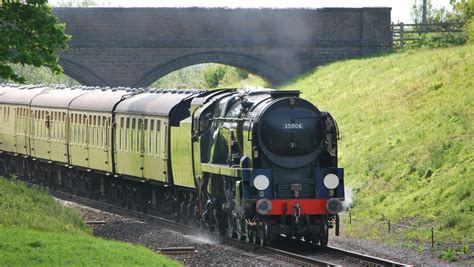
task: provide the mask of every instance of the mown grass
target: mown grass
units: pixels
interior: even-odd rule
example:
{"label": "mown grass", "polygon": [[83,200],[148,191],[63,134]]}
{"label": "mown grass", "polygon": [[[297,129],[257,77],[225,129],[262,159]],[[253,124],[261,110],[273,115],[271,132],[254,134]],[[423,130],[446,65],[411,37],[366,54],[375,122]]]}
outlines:
{"label": "mown grass", "polygon": [[35,186],[30,187],[18,180],[6,180],[0,176],[0,266],[30,266],[34,265],[61,266],[85,266],[110,265],[133,266],[139,265],[148,266],[180,266],[180,264],[161,256],[143,247],[114,241],[109,241],[91,236],[91,230],[85,224],[78,211],[70,208],[60,206],[44,189]]}
{"label": "mown grass", "polygon": [[[413,50],[364,59],[347,60],[318,68],[284,87],[302,90],[303,96],[311,101],[321,109],[332,113],[338,121],[341,133],[340,148],[340,165],[345,167],[347,185],[353,189],[355,199],[352,210],[355,217],[362,221],[366,218],[379,219],[383,216],[391,221],[416,226],[429,227],[434,226],[438,234],[437,241],[474,241],[474,126],[474,44],[450,48]],[[412,239],[428,240],[430,236],[423,231],[410,233]]]}
{"label": "mown grass", "polygon": [[11,227],[45,231],[62,232],[69,232],[75,234],[91,234],[90,229],[85,224],[78,211],[70,208],[60,206],[44,189],[36,186],[30,187],[18,180],[7,180],[0,177],[0,226],[5,227]]}
{"label": "mown grass", "polygon": [[49,232],[23,229],[19,228],[8,228],[0,227],[0,265],[5,266],[31,266],[35,265],[50,266],[179,266],[181,264],[157,255],[152,251],[146,248],[125,243],[104,240],[92,237],[88,235],[80,235],[62,232]]}

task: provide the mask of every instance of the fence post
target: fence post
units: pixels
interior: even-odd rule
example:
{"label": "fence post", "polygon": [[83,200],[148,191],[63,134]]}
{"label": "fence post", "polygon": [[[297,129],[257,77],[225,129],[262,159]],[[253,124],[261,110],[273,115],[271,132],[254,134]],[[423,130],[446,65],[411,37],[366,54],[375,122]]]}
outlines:
{"label": "fence post", "polygon": [[392,232],[391,231],[391,224],[389,219],[388,221],[388,233]]}
{"label": "fence post", "polygon": [[434,229],[435,228],[431,227],[431,248],[434,248]]}
{"label": "fence post", "polygon": [[400,42],[400,49],[403,49],[404,47],[404,25],[402,21],[400,24],[400,34],[399,38]]}
{"label": "fence post", "polygon": [[353,223],[352,222],[352,219],[351,212],[349,212],[349,224]]}

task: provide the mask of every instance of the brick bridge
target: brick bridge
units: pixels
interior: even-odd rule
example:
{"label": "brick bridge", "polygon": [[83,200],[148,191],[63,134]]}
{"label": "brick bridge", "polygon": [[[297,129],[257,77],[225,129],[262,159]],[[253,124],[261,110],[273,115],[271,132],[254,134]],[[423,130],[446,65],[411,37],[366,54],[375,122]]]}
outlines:
{"label": "brick bridge", "polygon": [[171,8],[55,8],[54,13],[61,21],[66,23],[66,31],[72,35],[68,50],[60,54],[60,63],[64,69],[64,73],[85,85],[145,87],[166,74],[190,65],[212,62],[235,66],[261,76],[273,84],[280,84],[319,65],[346,58],[359,57],[386,49],[391,46],[390,19],[390,8],[334,8],[312,9],[277,9]]}

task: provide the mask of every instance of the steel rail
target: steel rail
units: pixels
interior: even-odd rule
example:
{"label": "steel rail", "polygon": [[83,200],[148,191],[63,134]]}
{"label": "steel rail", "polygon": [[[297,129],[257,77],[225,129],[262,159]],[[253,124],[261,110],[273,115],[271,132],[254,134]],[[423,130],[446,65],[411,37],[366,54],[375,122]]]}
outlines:
{"label": "steel rail", "polygon": [[339,257],[345,260],[355,264],[375,266],[407,266],[404,264],[397,262],[377,257],[368,255],[347,250],[330,246],[322,247],[321,246],[321,250],[327,252],[332,255],[339,258]]}
{"label": "steel rail", "polygon": [[[304,255],[277,248],[266,246],[262,246],[226,237],[208,231],[204,231],[199,233],[204,235],[208,238],[225,245],[266,257],[292,264],[302,266],[337,266],[340,261],[344,261],[344,264],[370,266],[407,266],[405,264],[359,253],[330,246],[323,247],[323,246],[318,247],[318,253],[314,255]],[[155,214],[147,214],[134,210],[124,208],[108,203],[88,198],[57,190],[49,189],[50,193],[57,198],[115,214],[123,216],[129,216],[148,221],[160,224],[174,231],[190,235],[195,234],[198,228],[182,224],[170,219],[159,216]],[[316,258],[324,254],[329,255],[331,259],[327,260]],[[305,243],[301,241],[303,247]]]}
{"label": "steel rail", "polygon": [[[61,191],[49,189],[50,193],[57,198],[105,211],[123,216],[130,216],[144,220],[157,223],[175,231],[186,234],[195,234],[197,229],[187,225],[181,224],[169,219],[152,214],[147,214],[137,211],[124,208],[111,204],[75,195]],[[334,263],[301,255],[287,251],[265,246],[261,246],[214,234],[210,232],[203,232],[207,237],[225,245],[266,257],[292,264],[302,266],[337,266]]]}

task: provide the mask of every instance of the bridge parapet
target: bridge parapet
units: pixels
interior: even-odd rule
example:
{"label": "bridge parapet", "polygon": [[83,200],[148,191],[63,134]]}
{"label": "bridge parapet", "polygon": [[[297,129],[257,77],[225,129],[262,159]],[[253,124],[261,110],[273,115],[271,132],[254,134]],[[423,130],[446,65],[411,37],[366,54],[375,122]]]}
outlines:
{"label": "bridge parapet", "polygon": [[61,60],[66,74],[87,85],[116,86],[146,86],[170,72],[189,65],[210,62],[222,63],[242,68],[259,75],[275,84],[284,82],[319,65],[341,59],[358,57],[384,50],[391,47],[392,37],[390,30],[390,8],[334,8],[312,9],[242,9],[206,8],[55,8],[53,12],[66,24],[66,31],[72,35],[69,49],[61,54]]}

